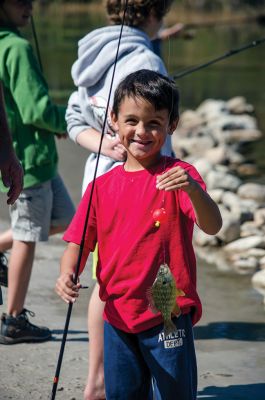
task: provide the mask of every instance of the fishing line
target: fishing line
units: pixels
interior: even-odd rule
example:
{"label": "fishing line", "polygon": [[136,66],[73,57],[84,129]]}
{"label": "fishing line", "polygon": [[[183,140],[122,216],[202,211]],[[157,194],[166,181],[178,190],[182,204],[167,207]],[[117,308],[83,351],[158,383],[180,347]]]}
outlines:
{"label": "fishing line", "polygon": [[[120,32],[114,64],[112,76],[105,114],[98,152],[96,162],[93,179],[91,185],[91,190],[88,204],[84,226],[81,240],[79,252],[78,259],[73,278],[73,283],[76,284],[78,280],[78,276],[80,268],[82,256],[84,248],[85,238],[89,217],[90,213],[96,178],[101,151],[104,135],[107,119],[114,79],[118,57],[123,28],[125,23],[125,17],[127,9],[128,4],[128,0],[125,0],[124,10],[123,15]],[[61,346],[56,369],[55,375],[53,379],[53,385],[50,400],[54,400],[55,399],[63,357],[65,347],[73,304],[71,301],[68,306],[68,307]]]}
{"label": "fishing line", "polygon": [[251,43],[235,49],[233,49],[220,56],[213,59],[207,62],[187,69],[172,76],[172,79],[175,80],[179,79],[185,76],[202,69],[222,60],[230,57],[248,49],[259,46],[265,42],[265,38],[261,38],[253,41]]}
{"label": "fishing line", "polygon": [[34,40],[36,52],[37,57],[38,61],[41,71],[42,73],[43,71],[43,66],[40,53],[39,47],[38,40],[35,27],[33,16],[31,16],[31,26]]}

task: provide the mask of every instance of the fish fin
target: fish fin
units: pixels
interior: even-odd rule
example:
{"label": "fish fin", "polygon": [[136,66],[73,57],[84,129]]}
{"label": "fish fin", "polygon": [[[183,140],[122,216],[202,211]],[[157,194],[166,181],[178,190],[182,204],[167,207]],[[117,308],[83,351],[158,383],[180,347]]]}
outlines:
{"label": "fish fin", "polygon": [[174,332],[176,332],[177,328],[176,327],[171,319],[167,320],[165,320],[164,323],[164,331],[165,337]]}
{"label": "fish fin", "polygon": [[185,292],[180,289],[177,288],[176,293],[177,298],[179,296],[185,296]]}
{"label": "fish fin", "polygon": [[153,299],[152,291],[152,287],[149,287],[146,291],[146,295],[148,300],[150,309],[151,309],[152,313],[157,314],[159,312],[155,306]]}
{"label": "fish fin", "polygon": [[176,303],[173,309],[172,314],[174,314],[177,318],[181,313],[181,312],[180,308],[177,303]]}

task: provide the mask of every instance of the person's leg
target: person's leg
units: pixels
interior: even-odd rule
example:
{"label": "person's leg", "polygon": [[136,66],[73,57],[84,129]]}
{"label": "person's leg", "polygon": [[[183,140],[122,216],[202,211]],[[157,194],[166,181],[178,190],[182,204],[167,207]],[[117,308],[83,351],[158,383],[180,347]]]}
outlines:
{"label": "person's leg", "polygon": [[34,313],[25,309],[24,304],[29,284],[33,264],[36,242],[40,240],[47,240],[49,229],[49,217],[51,214],[51,195],[48,181],[43,184],[27,189],[23,190],[16,202],[12,205],[10,209],[13,243],[9,263],[8,273],[9,277],[9,286],[7,294],[7,313],[2,313],[0,343],[5,344],[11,344],[29,341],[38,341],[47,340],[51,335],[50,329],[43,327],[38,327],[30,323],[26,314],[27,313],[34,317]]}
{"label": "person's leg", "polygon": [[13,240],[12,230],[10,229],[7,230],[1,234],[0,235],[0,252],[3,253],[6,251],[11,249],[12,248]]}
{"label": "person's leg", "polygon": [[5,253],[7,250],[11,249],[13,242],[13,240],[12,233],[11,228],[0,235],[0,286],[3,286],[7,287],[8,285],[8,266],[7,268],[8,262]]}
{"label": "person's leg", "polygon": [[150,372],[140,351],[138,340],[138,335],[127,333],[115,328],[106,322],[104,322],[104,364],[105,382],[106,398],[109,400],[117,400],[121,399],[132,400],[147,400],[150,389],[151,379]]}
{"label": "person's leg", "polygon": [[84,400],[101,400],[105,399],[104,375],[103,356],[103,347],[104,325],[102,316],[105,303],[100,300],[99,295],[99,285],[96,283],[91,296],[88,308],[88,321],[89,343],[89,357],[88,361],[89,365],[87,382],[84,394]]}
{"label": "person's leg", "polygon": [[197,369],[191,320],[189,315],[185,315],[173,320],[177,327],[177,331],[165,337],[163,331],[163,326],[161,325],[140,334],[140,344],[143,356],[150,370],[153,377],[155,396],[155,400],[176,400],[195,400],[197,389]]}
{"label": "person's leg", "polygon": [[35,242],[25,242],[14,240],[12,248],[9,262],[8,275],[9,285],[8,289],[7,310],[8,314],[15,317],[20,314],[23,308],[31,274],[34,257],[35,249]]}

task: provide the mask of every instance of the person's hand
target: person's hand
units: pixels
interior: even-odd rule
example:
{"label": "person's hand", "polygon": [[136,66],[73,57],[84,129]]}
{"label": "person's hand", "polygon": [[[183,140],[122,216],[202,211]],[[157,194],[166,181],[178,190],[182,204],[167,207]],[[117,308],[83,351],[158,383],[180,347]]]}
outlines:
{"label": "person's hand", "polygon": [[9,189],[7,193],[7,204],[13,204],[16,200],[21,192],[23,188],[23,170],[21,165],[13,150],[5,153],[3,149],[0,153],[0,167],[1,175],[4,186],[8,187]]}
{"label": "person's hand", "polygon": [[67,139],[68,138],[68,134],[66,133],[58,134],[60,133],[55,133],[55,137],[56,135],[57,139],[61,140],[59,139]]}
{"label": "person's hand", "polygon": [[105,135],[103,139],[101,152],[102,154],[111,158],[116,161],[125,161],[126,159],[127,154],[126,150],[122,144],[120,143],[120,139],[117,137],[109,138],[109,137]]}
{"label": "person's hand", "polygon": [[61,297],[65,302],[69,304],[70,302],[72,303],[76,302],[77,299],[79,295],[79,290],[81,286],[81,284],[80,283],[74,284],[73,279],[73,275],[68,273],[62,273],[57,280],[55,288],[55,290],[59,297]]}
{"label": "person's hand", "polygon": [[160,190],[171,191],[175,190],[180,189],[188,193],[188,194],[195,190],[198,184],[188,173],[186,170],[179,166],[177,166],[158,176],[157,175],[156,188]]}

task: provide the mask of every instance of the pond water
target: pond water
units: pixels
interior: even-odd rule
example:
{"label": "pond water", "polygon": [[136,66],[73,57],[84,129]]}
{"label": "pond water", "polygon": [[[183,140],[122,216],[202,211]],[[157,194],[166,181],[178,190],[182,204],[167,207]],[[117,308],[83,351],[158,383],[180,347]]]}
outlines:
{"label": "pond water", "polygon": [[[232,97],[240,95],[245,96],[248,102],[254,105],[255,111],[260,129],[265,132],[265,117],[263,112],[265,101],[265,68],[265,44],[262,44],[183,78],[177,81],[181,94],[181,109],[195,108],[205,99],[210,98],[227,100]],[[50,86],[52,95],[56,101],[65,102],[74,88],[70,73],[72,63],[76,60],[78,40],[91,30],[105,24],[103,17],[99,13],[77,12],[71,14],[59,12],[60,7],[48,9],[44,8],[41,12],[36,12],[35,23],[42,61],[45,75]],[[265,37],[265,26],[254,21],[252,23],[228,25],[218,24],[214,27],[197,29],[195,36],[192,40],[174,39],[164,43],[163,52],[163,57],[170,74],[173,75],[192,66],[206,62],[223,54],[232,49],[236,49],[257,39]],[[247,147],[247,152],[250,159],[256,161],[260,168],[260,175],[259,180],[265,181],[265,138],[259,142]],[[26,35],[31,36],[30,28]]]}

